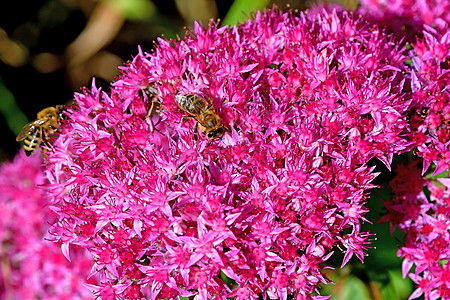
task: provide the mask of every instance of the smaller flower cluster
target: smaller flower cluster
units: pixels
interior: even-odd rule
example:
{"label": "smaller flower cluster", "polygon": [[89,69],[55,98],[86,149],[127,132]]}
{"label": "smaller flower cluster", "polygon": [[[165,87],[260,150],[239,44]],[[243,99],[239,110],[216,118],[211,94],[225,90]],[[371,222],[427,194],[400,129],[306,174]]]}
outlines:
{"label": "smaller flower cluster", "polygon": [[399,38],[403,39],[409,42],[415,42],[416,36],[421,35],[424,25],[436,27],[441,32],[445,32],[450,22],[450,0],[360,0],[361,5],[358,9],[357,12],[373,22],[393,33]]}
{"label": "smaller flower cluster", "polygon": [[[413,164],[406,166],[400,165],[396,170],[396,176],[390,183],[394,197],[389,201],[385,201],[385,205],[389,212],[379,221],[391,221],[391,233],[396,225],[406,234],[404,244],[399,250],[397,255],[403,258],[403,277],[409,275],[418,286],[409,299],[415,299],[423,294],[426,300],[443,299],[450,299],[450,242],[450,178],[440,178],[436,180],[431,180],[421,177],[420,170]],[[411,269],[414,264],[415,268]]]}
{"label": "smaller flower cluster", "polygon": [[409,121],[411,129],[413,133],[411,139],[417,148],[417,155],[424,158],[424,173],[433,161],[437,166],[435,174],[440,173],[450,167],[450,92],[448,88],[450,85],[450,30],[443,34],[438,33],[433,28],[428,28],[424,33],[424,38],[417,41],[414,47],[414,52],[412,56],[413,68],[411,82],[412,95],[411,116]]}
{"label": "smaller flower cluster", "polygon": [[[0,209],[1,213],[0,224],[0,246],[1,256],[0,283],[0,299],[93,299],[92,294],[82,284],[92,265],[92,260],[86,251],[77,246],[72,248],[72,256],[76,264],[70,263],[62,254],[59,246],[44,239],[49,227],[49,222],[53,222],[54,216],[48,209],[48,203],[43,190],[36,187],[44,183],[41,155],[34,155],[28,158],[22,150],[12,162],[3,164],[0,169]],[[95,282],[92,278],[91,282]]]}

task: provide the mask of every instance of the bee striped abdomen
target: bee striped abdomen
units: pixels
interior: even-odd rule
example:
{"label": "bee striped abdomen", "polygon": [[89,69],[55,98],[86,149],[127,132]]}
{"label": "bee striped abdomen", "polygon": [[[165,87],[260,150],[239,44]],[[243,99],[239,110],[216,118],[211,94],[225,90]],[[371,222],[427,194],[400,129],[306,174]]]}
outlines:
{"label": "bee striped abdomen", "polygon": [[32,155],[30,154],[34,153],[41,143],[42,139],[42,131],[37,128],[32,128],[29,133],[24,140],[24,149],[27,156]]}

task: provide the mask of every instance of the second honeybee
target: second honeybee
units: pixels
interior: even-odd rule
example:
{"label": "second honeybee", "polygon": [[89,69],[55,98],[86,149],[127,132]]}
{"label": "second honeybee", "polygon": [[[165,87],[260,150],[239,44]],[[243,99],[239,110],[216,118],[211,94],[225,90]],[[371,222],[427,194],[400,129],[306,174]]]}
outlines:
{"label": "second honeybee", "polygon": [[51,136],[58,131],[60,126],[60,122],[65,118],[63,112],[67,106],[62,105],[58,105],[55,107],[48,107],[40,111],[37,115],[37,119],[25,125],[15,140],[20,141],[24,140],[24,149],[27,156],[31,155],[42,143],[46,144]]}

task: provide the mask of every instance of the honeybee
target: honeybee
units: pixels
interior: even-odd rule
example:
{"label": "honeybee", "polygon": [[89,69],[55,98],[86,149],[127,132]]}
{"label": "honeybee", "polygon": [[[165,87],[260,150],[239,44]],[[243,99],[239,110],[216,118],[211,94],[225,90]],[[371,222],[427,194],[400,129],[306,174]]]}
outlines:
{"label": "honeybee", "polygon": [[196,119],[197,122],[195,126],[194,133],[197,134],[197,127],[201,128],[202,132],[206,133],[209,138],[220,138],[223,136],[225,129],[221,119],[214,108],[212,103],[210,103],[200,96],[191,94],[185,95],[176,95],[175,100],[177,104],[180,109],[188,114],[188,117],[192,117]]}
{"label": "honeybee", "polygon": [[55,107],[48,107],[40,111],[37,115],[37,119],[27,124],[23,127],[21,131],[16,138],[17,142],[24,140],[24,149],[27,156],[28,156],[35,152],[38,146],[42,143],[46,144],[51,136],[56,132],[57,132],[60,126],[60,122],[65,118],[63,112],[67,106],[62,105],[58,105]]}

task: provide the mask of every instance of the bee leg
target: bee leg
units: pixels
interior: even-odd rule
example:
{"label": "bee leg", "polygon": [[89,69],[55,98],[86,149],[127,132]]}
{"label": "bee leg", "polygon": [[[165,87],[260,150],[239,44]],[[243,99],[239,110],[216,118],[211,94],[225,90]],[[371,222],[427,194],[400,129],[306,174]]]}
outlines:
{"label": "bee leg", "polygon": [[[184,115],[181,121],[181,124],[185,123],[189,118],[194,118],[193,116],[189,115]],[[196,122],[194,129],[194,137],[196,141],[198,138],[197,134],[198,128],[198,122]]]}
{"label": "bee leg", "polygon": [[194,137],[195,141],[198,141],[198,122],[196,122],[194,129]]}
{"label": "bee leg", "polygon": [[145,117],[145,119],[149,118],[151,116],[154,109],[154,103],[152,100],[151,105]]}
{"label": "bee leg", "polygon": [[209,141],[207,145],[208,148],[212,143],[213,141],[213,139],[209,139]]}
{"label": "bee leg", "polygon": [[160,106],[160,102],[157,97],[152,97],[151,101],[151,105],[150,108],[149,108],[145,118],[148,118],[155,115],[158,108],[159,110]]}
{"label": "bee leg", "polygon": [[40,146],[41,150],[41,151],[43,154],[47,154],[47,151],[48,153],[50,146],[51,148],[51,145],[47,139],[43,139],[41,142]]}
{"label": "bee leg", "polygon": [[51,141],[50,143],[50,139],[53,135],[53,133],[52,131],[44,130],[42,133],[41,143],[44,145],[46,145],[48,147],[52,145]]}
{"label": "bee leg", "polygon": [[193,116],[188,115],[184,115],[181,122],[182,124],[186,122],[186,120],[187,122],[189,118],[193,118]]}
{"label": "bee leg", "polygon": [[148,95],[151,105],[149,109],[145,118],[147,118],[156,114],[156,111],[159,107],[160,109],[160,102],[157,95],[158,95],[158,91],[155,87],[151,86],[144,90],[142,91],[147,95]]}

